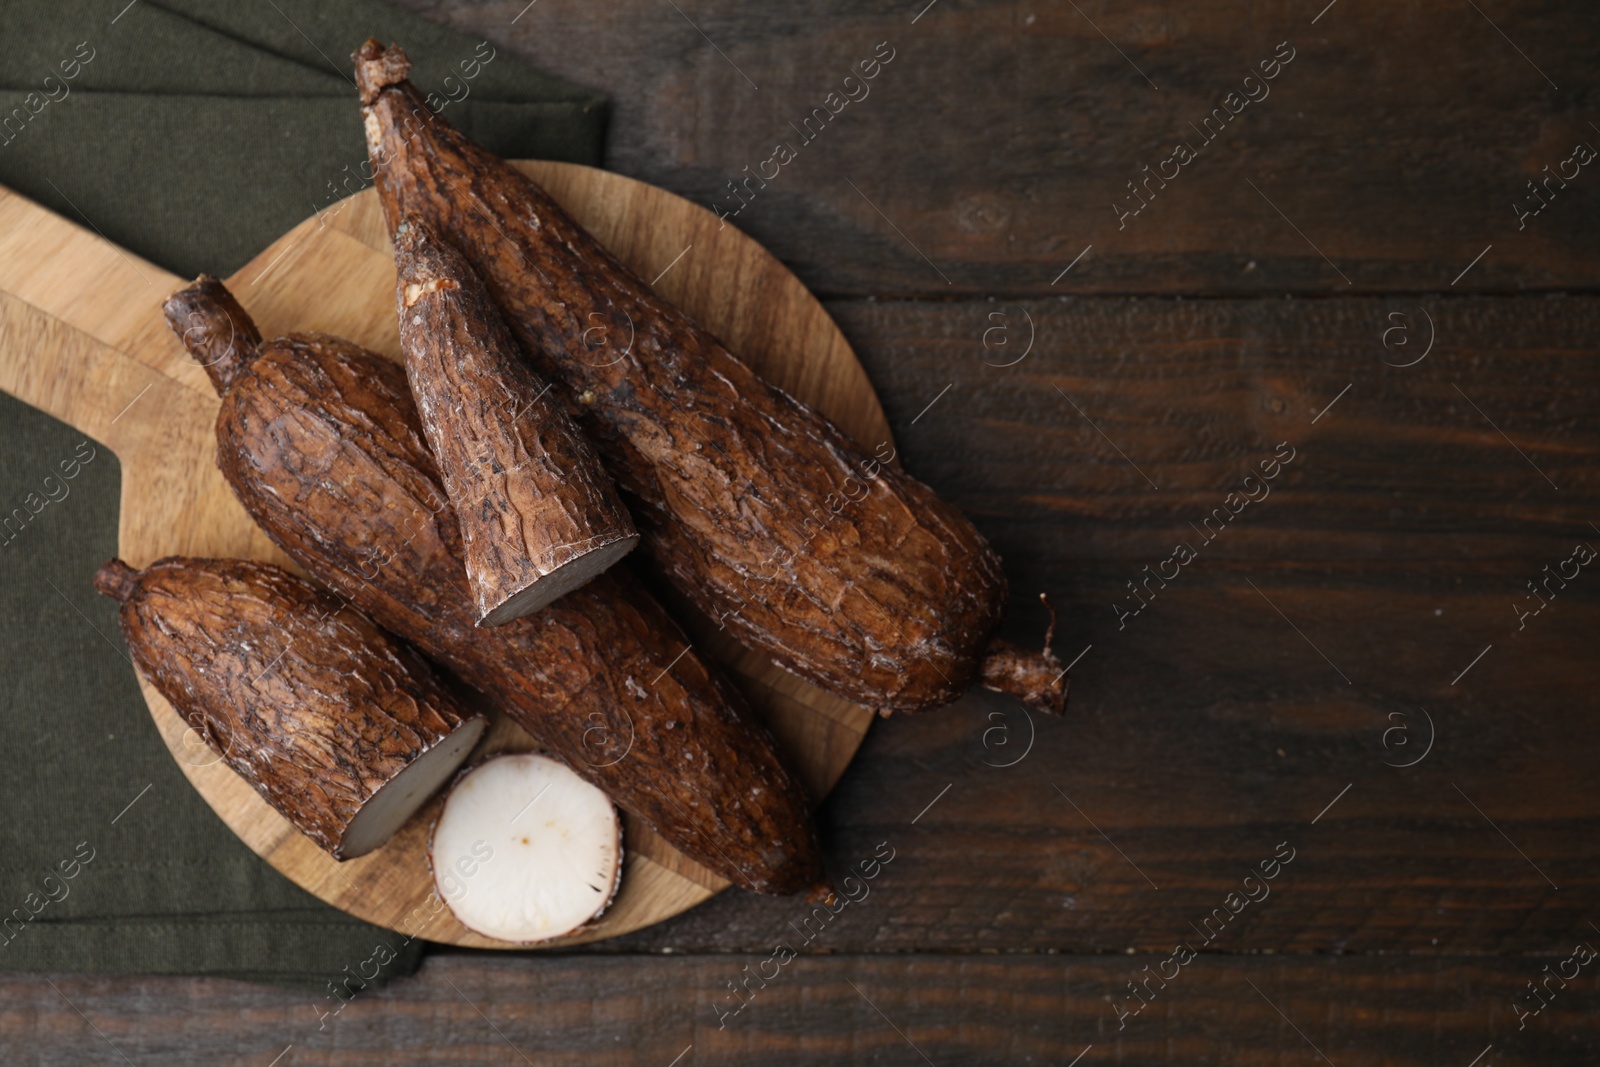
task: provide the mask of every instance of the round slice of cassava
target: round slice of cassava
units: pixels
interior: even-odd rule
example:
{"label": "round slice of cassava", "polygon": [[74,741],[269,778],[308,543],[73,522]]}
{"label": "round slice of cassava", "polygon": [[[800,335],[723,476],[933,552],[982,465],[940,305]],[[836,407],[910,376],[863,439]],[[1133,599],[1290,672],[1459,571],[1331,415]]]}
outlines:
{"label": "round slice of cassava", "polygon": [[604,793],[559,762],[536,753],[495,756],[463,774],[450,791],[433,829],[429,853],[437,892],[464,926],[485,936],[512,943],[531,944],[570,934],[596,919],[613,899],[621,877],[621,828],[616,809]]}
{"label": "round slice of cassava", "polygon": [[486,719],[467,710],[414,651],[386,634],[352,607],[274,566],[246,561],[173,557],[139,572],[115,558],[94,575],[97,590],[121,602],[120,625],[137,668],[184,720],[283,817],[337,859],[357,857],[384,844],[462,763],[485,729]]}
{"label": "round slice of cassava", "polygon": [[397,269],[396,299],[400,339],[409,381],[426,436],[461,525],[468,577],[475,597],[479,626],[496,626],[531,613],[601,574],[635,547],[640,538],[608,474],[563,407],[526,362],[478,276],[456,250],[416,219],[399,224],[392,239]]}

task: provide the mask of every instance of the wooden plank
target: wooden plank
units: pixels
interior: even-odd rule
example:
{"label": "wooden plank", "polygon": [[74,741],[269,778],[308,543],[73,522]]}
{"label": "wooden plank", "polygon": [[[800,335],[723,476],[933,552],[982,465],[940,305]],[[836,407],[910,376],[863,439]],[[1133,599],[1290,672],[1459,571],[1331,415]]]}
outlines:
{"label": "wooden plank", "polygon": [[0,977],[0,1019],[14,1063],[121,1062],[157,1062],[175,1067],[226,1062],[283,1067],[432,1064],[641,1065],[932,1063],[942,1067],[1004,1063],[1108,1064],[1209,1063],[1266,1067],[1335,1063],[1342,1067],[1539,1064],[1543,1067],[1586,1067],[1600,1057],[1600,1018],[1589,974],[1554,990],[1547,1007],[1520,1031],[1512,1003],[1534,1004],[1525,985],[1560,967],[1584,935],[1574,933],[1538,955],[1513,959],[1200,957],[1182,967],[1139,1014],[1118,1021],[1130,984],[1168,957],[799,957],[778,968],[735,1017],[717,1013],[735,1003],[726,983],[758,971],[766,956],[612,959],[436,957],[411,981],[342,1001],[216,979],[114,979],[73,976]]}
{"label": "wooden plank", "polygon": [[907,467],[971,513],[1007,557],[1013,574],[1063,568],[1093,559],[1160,560],[1232,491],[1285,441],[1297,452],[1263,500],[1204,551],[1209,559],[1340,562],[1344,564],[1514,561],[1536,573],[1590,528],[1600,490],[1600,429],[1590,416],[1600,399],[1592,339],[1600,332],[1600,303],[1588,297],[1430,299],[1368,298],[1331,301],[1122,299],[942,303],[837,301],[828,305],[858,349],[886,405]]}
{"label": "wooden plank", "polygon": [[[781,15],[758,6],[703,1],[677,11],[649,0],[530,9],[515,20],[442,0],[405,0],[404,6],[490,38],[553,73],[605,90],[613,102],[608,166],[725,210],[740,205],[726,184],[763,171],[773,180],[750,184],[736,220],[823,294],[1134,292],[1249,293],[1593,288],[1600,272],[1600,173],[1568,163],[1566,186],[1553,179],[1541,214],[1520,223],[1514,204],[1537,205],[1526,184],[1557,171],[1579,141],[1600,147],[1580,86],[1600,30],[1600,8],[1571,5],[1460,4],[1449,0],[1390,6],[1271,0],[1241,9],[1238,3],[1018,5],[965,2],[789,5]],[[894,59],[806,141],[797,129],[883,41]],[[1199,153],[1165,186],[1148,184],[1149,206],[1123,224],[1114,205],[1167,160],[1180,140]],[[1278,51],[1295,56],[1270,82],[1244,82]],[[780,141],[796,146],[793,162],[767,165]],[[1091,243],[1094,250],[1054,286],[1051,282]],[[1492,243],[1493,249],[1452,288],[1452,281]],[[1230,92],[1262,97],[1242,106]]]}

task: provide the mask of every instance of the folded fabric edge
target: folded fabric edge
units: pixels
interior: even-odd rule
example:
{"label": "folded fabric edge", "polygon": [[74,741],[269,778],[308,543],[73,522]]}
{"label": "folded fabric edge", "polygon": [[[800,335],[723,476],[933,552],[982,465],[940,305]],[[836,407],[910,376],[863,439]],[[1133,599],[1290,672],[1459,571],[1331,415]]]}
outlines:
{"label": "folded fabric edge", "polygon": [[377,987],[414,972],[425,952],[425,943],[375,928],[364,930],[354,921],[343,930],[325,923],[239,923],[224,937],[212,924],[176,921],[136,922],[33,924],[10,942],[0,941],[0,971],[218,977],[286,985],[321,995],[330,986],[343,985],[352,992]]}
{"label": "folded fabric edge", "polygon": [[[155,0],[147,0],[164,13],[236,43],[320,74],[337,73],[354,88],[353,69],[348,70],[338,65],[358,48],[365,38],[350,41],[348,50],[335,50],[337,58],[325,52],[308,37],[301,35],[320,54],[326,65],[320,67],[241,33],[237,29],[198,17],[187,11]],[[512,55],[513,62],[525,71],[527,77],[540,83],[536,91],[546,95],[532,99],[485,95],[484,99],[502,99],[506,102],[533,103],[553,102],[586,104],[592,99],[605,99],[600,95],[543,70],[522,58]],[[463,43],[475,39],[470,35],[391,3],[394,17],[413,21],[437,38],[429,44],[437,46],[440,38],[458,38]],[[426,93],[429,87],[419,86]]]}

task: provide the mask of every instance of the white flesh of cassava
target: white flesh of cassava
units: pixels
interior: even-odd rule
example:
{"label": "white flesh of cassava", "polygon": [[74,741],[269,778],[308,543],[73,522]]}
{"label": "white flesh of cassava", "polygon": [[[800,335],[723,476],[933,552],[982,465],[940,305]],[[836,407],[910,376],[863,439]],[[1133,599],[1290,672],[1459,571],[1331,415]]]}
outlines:
{"label": "white flesh of cassava", "polygon": [[614,896],[621,874],[620,822],[615,807],[604,793],[555,760],[531,753],[493,757],[466,773],[452,789],[435,826],[430,852],[437,891],[463,925],[481,934],[508,942],[533,943],[569,934],[598,916]]}

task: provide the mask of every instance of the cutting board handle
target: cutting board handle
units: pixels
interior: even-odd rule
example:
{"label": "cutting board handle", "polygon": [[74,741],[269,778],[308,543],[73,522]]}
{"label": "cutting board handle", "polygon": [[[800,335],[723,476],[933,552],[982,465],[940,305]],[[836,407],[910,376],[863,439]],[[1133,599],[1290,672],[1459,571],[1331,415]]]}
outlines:
{"label": "cutting board handle", "polygon": [[0,305],[3,309],[4,332],[0,334],[0,388],[116,448],[113,439],[128,420],[141,421],[152,397],[144,395],[135,410],[127,407],[136,397],[168,388],[210,392],[205,378],[166,329],[159,310],[164,299],[181,284],[180,279],[85,228],[0,185]]}

